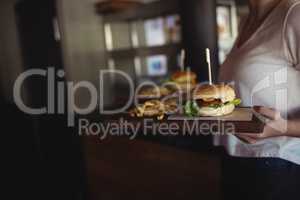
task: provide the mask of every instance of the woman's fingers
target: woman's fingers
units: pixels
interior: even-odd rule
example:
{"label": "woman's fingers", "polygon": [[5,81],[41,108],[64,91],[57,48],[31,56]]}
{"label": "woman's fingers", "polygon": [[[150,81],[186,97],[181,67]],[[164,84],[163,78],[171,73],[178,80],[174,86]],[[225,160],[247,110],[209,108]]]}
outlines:
{"label": "woman's fingers", "polygon": [[271,121],[266,125],[264,133],[267,135],[271,135],[284,136],[286,132],[287,134],[288,128],[288,121],[283,119],[279,120],[273,121]]}
{"label": "woman's fingers", "polygon": [[272,120],[277,120],[281,118],[280,112],[270,108],[258,106],[254,106],[253,108],[256,112],[261,114],[266,117]]}
{"label": "woman's fingers", "polygon": [[247,133],[240,133],[234,134],[239,138],[245,140],[251,144],[257,143],[257,142],[267,138],[274,137],[282,136],[284,135],[280,132],[276,130],[268,125],[267,125],[264,130],[264,132],[259,134]]}
{"label": "woman's fingers", "polygon": [[239,136],[243,136],[248,137],[255,139],[260,139],[262,134],[258,134],[248,133],[238,133],[235,135]]}
{"label": "woman's fingers", "polygon": [[258,142],[259,138],[254,138],[256,137],[248,136],[251,134],[242,133],[244,134],[236,134],[235,136],[237,137],[244,142],[251,144],[254,144]]}
{"label": "woman's fingers", "polygon": [[268,108],[264,107],[256,106],[252,109],[258,113],[264,116],[269,119],[266,123],[263,133],[258,134],[248,133],[238,133],[234,135],[246,143],[254,144],[264,139],[272,137],[283,136],[283,135],[287,130],[287,121],[282,118],[279,112],[273,109]]}

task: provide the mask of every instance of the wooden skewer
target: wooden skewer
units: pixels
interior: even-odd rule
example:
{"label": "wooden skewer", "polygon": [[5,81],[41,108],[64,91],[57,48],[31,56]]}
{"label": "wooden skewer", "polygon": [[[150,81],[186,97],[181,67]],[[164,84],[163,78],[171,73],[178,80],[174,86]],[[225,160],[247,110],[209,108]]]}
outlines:
{"label": "wooden skewer", "polygon": [[185,61],[186,53],[184,49],[181,50],[180,63],[180,67],[181,71],[184,71],[185,65]]}
{"label": "wooden skewer", "polygon": [[206,48],[206,61],[208,65],[208,70],[209,80],[209,84],[212,85],[212,74],[211,63],[211,59],[210,52],[209,48]]}

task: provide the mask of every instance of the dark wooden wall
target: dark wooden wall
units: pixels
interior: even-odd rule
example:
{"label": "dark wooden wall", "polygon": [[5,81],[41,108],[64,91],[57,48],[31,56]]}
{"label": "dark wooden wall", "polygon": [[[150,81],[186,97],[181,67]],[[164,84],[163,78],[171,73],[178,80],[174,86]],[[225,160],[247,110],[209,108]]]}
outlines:
{"label": "dark wooden wall", "polygon": [[[64,63],[67,80],[76,82],[84,80],[84,81],[89,80],[102,94],[106,105],[111,103],[113,93],[108,89],[102,92],[99,87],[99,70],[108,68],[107,65],[106,52],[104,38],[104,26],[102,17],[96,13],[95,4],[96,0],[56,0],[57,13],[62,37],[61,42],[64,59]],[[88,93],[82,90],[77,92],[76,99],[77,104],[83,107],[87,105],[90,101]],[[105,88],[109,88],[112,80],[105,80]]]}
{"label": "dark wooden wall", "polygon": [[13,102],[13,95],[12,90],[14,82],[17,77],[22,71],[23,66],[19,39],[17,29],[15,11],[15,4],[18,0],[0,0],[0,24],[1,28],[0,35],[0,78],[1,86],[0,90],[2,90],[4,98],[7,100],[5,101]]}
{"label": "dark wooden wall", "polygon": [[[49,66],[58,70],[63,69],[61,46],[59,42],[55,40],[55,32],[53,22],[56,16],[55,0],[46,0],[42,1],[36,0],[22,0],[17,3],[15,7],[15,12],[18,36],[20,44],[22,55],[23,71],[34,69],[38,69],[47,70]],[[32,105],[37,108],[44,107],[47,103],[48,94],[47,87],[47,78],[43,77],[34,76],[24,82],[27,87],[29,104],[26,105]]]}
{"label": "dark wooden wall", "polygon": [[183,27],[183,41],[184,45],[187,50],[188,60],[188,64],[194,72],[198,74],[199,81],[208,81],[208,71],[205,54],[205,49],[210,47],[211,53],[212,64],[214,79],[216,79],[219,64],[218,61],[218,51],[216,17],[216,0],[199,0],[187,1],[181,0],[181,12]]}
{"label": "dark wooden wall", "polygon": [[[9,145],[8,150],[10,161],[6,162],[12,165],[13,173],[18,176],[10,179],[14,182],[11,186],[14,190],[13,196],[19,195],[23,198],[34,199],[59,199],[82,200],[84,197],[84,171],[83,167],[84,163],[82,158],[80,138],[72,128],[67,127],[66,115],[47,115],[35,116],[23,113],[12,103],[1,104],[2,115],[5,119],[3,123],[2,131],[10,138],[4,141]],[[20,72],[17,75],[23,71],[34,68],[45,69],[49,66],[53,66],[57,69],[63,69],[61,58],[60,44],[54,40],[53,20],[56,14],[55,1],[51,0],[42,1],[36,0],[23,0],[11,5],[10,16],[15,22],[16,29],[12,32],[16,35],[19,47],[18,51],[22,52],[21,56],[15,58],[21,60]],[[47,78],[37,80],[28,87],[28,94],[31,98],[31,102],[36,106],[43,106],[47,105]],[[9,62],[6,69],[17,70],[16,66]],[[12,91],[12,85],[8,89]]]}

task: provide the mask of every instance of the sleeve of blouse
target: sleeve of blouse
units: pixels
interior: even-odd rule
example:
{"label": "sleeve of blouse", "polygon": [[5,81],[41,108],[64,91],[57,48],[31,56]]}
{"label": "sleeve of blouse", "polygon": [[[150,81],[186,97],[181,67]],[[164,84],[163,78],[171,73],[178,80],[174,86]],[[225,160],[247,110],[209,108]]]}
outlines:
{"label": "sleeve of blouse", "polygon": [[291,61],[298,70],[300,70],[300,2],[299,2],[295,4],[289,9],[285,22],[284,35],[286,55],[287,56],[289,61]]}

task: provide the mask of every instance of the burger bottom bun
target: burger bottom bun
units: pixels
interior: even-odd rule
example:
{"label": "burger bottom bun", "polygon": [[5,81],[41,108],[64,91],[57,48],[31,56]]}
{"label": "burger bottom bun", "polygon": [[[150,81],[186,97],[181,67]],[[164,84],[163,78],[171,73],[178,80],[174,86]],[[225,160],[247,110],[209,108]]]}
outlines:
{"label": "burger bottom bun", "polygon": [[226,105],[218,108],[205,107],[201,107],[198,114],[200,115],[198,116],[208,116],[206,117],[222,116],[227,115],[233,112],[235,108],[236,107],[232,104],[228,104],[230,105]]}

